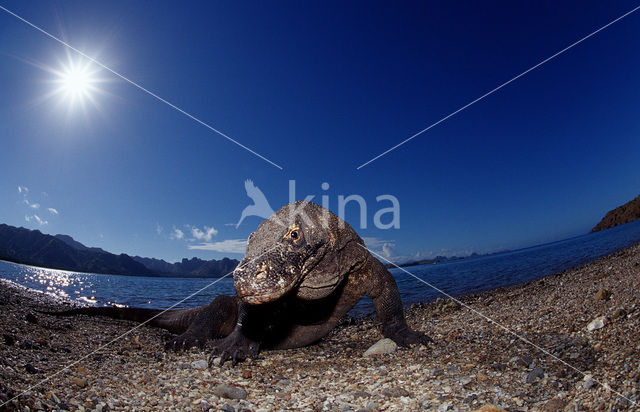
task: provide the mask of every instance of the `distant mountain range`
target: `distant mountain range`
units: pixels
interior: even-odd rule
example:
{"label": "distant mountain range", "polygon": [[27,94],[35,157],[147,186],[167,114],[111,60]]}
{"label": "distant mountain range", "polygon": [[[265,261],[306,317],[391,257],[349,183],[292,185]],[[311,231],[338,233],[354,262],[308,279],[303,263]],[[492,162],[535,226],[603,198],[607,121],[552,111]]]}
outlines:
{"label": "distant mountain range", "polygon": [[50,268],[83,272],[125,275],[205,277],[218,277],[226,274],[233,270],[239,262],[234,259],[224,258],[220,260],[203,260],[198,258],[184,259],[180,262],[170,263],[163,260],[136,256],[132,257],[126,254],[116,255],[95,247],[88,247],[75,240],[71,236],[59,234],[55,236],[44,234],[39,231],[16,227],[0,223],[0,259],[18,263]]}
{"label": "distant mountain range", "polygon": [[[443,263],[447,262],[461,260],[480,256],[482,256],[474,252],[471,255],[462,257],[454,256],[449,257],[441,256],[437,256],[433,258],[427,259],[423,259],[414,261],[410,261],[397,265],[403,267],[414,266],[418,265],[431,264]],[[395,267],[395,265],[388,265],[388,267]]]}
{"label": "distant mountain range", "polygon": [[169,263],[161,259],[149,258],[134,256],[133,260],[144,265],[148,269],[155,273],[175,275],[186,275],[202,277],[221,276],[231,272],[239,264],[238,260],[234,259],[224,258],[220,260],[204,260],[194,257],[191,259],[183,258],[181,262]]}
{"label": "distant mountain range", "polygon": [[639,196],[623,205],[616,208],[608,212],[604,217],[590,232],[595,232],[631,222],[640,219],[640,194]]}

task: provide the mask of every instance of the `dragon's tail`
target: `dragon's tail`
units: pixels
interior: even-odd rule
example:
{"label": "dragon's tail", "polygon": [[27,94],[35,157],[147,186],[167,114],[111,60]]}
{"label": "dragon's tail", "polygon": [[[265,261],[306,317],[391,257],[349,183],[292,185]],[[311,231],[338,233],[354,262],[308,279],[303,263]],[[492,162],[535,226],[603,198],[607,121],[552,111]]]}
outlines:
{"label": "dragon's tail", "polygon": [[115,319],[127,320],[139,322],[144,322],[149,320],[163,312],[163,310],[143,308],[119,307],[81,307],[72,309],[60,311],[47,311],[35,310],[38,312],[44,314],[55,316],[71,316],[78,315],[99,316],[103,316]]}

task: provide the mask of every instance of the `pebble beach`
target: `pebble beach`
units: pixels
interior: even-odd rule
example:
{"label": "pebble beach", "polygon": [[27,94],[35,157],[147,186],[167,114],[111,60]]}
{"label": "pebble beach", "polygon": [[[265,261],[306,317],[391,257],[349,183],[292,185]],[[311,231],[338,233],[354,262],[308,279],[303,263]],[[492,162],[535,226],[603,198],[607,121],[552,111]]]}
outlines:
{"label": "pebble beach", "polygon": [[236,365],[207,365],[208,351],[193,349],[185,353],[164,353],[163,344],[170,336],[164,331],[124,321],[84,317],[57,318],[35,311],[67,309],[69,304],[7,282],[0,283],[0,322],[3,337],[0,341],[0,411],[62,410],[67,411],[154,411],[158,410],[213,411],[329,410],[334,411],[422,410],[443,411],[599,411],[640,410],[640,292],[640,243],[585,265],[526,284],[463,297],[458,301],[443,298],[427,304],[417,304],[405,309],[409,325],[430,335],[437,343],[403,349],[382,340],[375,318],[347,318],[330,335],[318,343],[301,349],[262,352],[259,358]]}

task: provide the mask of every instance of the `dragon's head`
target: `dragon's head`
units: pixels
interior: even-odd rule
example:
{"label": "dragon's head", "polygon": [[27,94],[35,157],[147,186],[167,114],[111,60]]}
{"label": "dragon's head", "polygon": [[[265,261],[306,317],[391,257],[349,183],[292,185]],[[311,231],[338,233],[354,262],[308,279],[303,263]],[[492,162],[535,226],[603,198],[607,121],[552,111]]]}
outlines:
{"label": "dragon's head", "polygon": [[260,304],[274,301],[285,295],[293,294],[302,299],[318,299],[329,295],[341,282],[349,271],[360,265],[366,256],[362,248],[363,242],[349,225],[328,210],[314,203],[303,201],[299,201],[284,206],[261,224],[249,237],[245,257],[234,272],[234,284],[238,297],[251,304]]}

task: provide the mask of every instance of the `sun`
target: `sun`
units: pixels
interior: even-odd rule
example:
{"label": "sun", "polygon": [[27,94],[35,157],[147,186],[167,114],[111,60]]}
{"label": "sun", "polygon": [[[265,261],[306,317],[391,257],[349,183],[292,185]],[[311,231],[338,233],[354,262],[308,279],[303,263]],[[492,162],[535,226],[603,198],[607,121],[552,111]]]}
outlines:
{"label": "sun", "polygon": [[61,105],[67,106],[68,113],[70,114],[81,108],[88,115],[87,109],[88,103],[94,107],[99,108],[97,96],[106,93],[99,85],[107,80],[100,77],[101,67],[90,59],[80,56],[73,56],[68,53],[65,60],[59,61],[57,67],[49,66],[40,66],[50,73],[51,77],[46,81],[53,86],[46,95],[42,96],[41,100],[48,100],[54,98]]}
{"label": "sun", "polygon": [[62,73],[60,80],[61,85],[60,86],[62,92],[69,98],[73,100],[87,97],[90,93],[93,87],[93,80],[86,69],[81,67],[71,67]]}
{"label": "sun", "polygon": [[68,63],[56,71],[57,78],[54,82],[58,85],[55,93],[65,100],[72,104],[84,104],[87,100],[94,101],[94,95],[99,90],[97,86],[99,80],[96,76],[96,70],[92,67],[90,62],[69,61]]}

